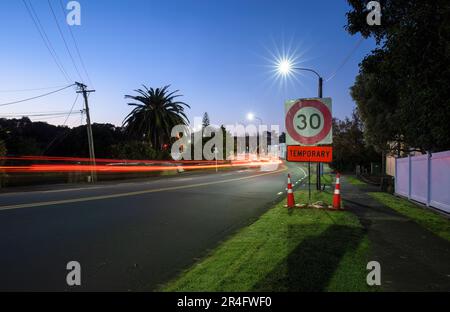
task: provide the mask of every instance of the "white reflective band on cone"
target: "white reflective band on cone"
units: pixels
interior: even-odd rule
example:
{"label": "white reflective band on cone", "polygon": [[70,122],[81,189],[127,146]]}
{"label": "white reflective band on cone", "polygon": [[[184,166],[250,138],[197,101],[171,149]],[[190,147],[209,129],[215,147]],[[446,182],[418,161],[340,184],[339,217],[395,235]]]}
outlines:
{"label": "white reflective band on cone", "polygon": [[340,194],[340,190],[339,189],[335,189],[334,194]]}
{"label": "white reflective band on cone", "polygon": [[288,189],[288,194],[294,193],[293,192],[293,190],[292,189]]}
{"label": "white reflective band on cone", "polygon": [[340,178],[336,178],[336,184],[339,184],[340,182]]}

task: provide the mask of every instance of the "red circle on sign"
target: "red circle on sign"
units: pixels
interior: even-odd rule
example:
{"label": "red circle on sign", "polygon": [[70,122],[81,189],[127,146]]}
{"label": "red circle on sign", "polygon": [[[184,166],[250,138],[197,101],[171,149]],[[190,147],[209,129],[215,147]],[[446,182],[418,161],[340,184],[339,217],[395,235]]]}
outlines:
{"label": "red circle on sign", "polygon": [[[293,105],[289,110],[286,116],[285,120],[286,128],[290,136],[296,141],[302,143],[306,145],[311,145],[316,143],[324,139],[328,134],[331,129],[332,119],[331,113],[326,105],[320,101],[316,100],[300,100]],[[299,110],[306,107],[311,107],[315,108],[321,112],[323,116],[324,120],[324,127],[319,133],[314,136],[308,137],[300,135],[295,129],[294,123],[294,119]]]}

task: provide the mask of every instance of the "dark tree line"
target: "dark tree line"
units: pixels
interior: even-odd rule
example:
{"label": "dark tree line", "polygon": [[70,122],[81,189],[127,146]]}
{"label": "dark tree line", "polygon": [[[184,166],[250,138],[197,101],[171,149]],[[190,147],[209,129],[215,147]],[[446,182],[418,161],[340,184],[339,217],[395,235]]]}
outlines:
{"label": "dark tree line", "polygon": [[[52,125],[44,122],[33,122],[28,118],[25,117],[20,119],[0,119],[0,155],[5,154],[12,156],[39,155],[44,156],[89,157],[89,151],[87,137],[87,129],[85,125],[72,128]],[[96,157],[101,158],[153,159],[161,159],[168,158],[168,152],[155,150],[146,142],[135,138],[128,135],[125,128],[107,124],[94,123],[92,127],[94,139]]]}
{"label": "dark tree line", "polygon": [[[92,128],[94,139],[95,154],[97,158],[157,159],[169,159],[168,149],[173,140],[170,136],[172,127],[179,124],[187,124],[188,121],[183,108],[188,107],[185,103],[175,100],[181,95],[177,94],[178,90],[169,93],[169,86],[154,89],[143,86],[143,89],[136,89],[137,96],[128,95],[124,97],[134,101],[127,104],[135,108],[126,116],[122,127],[107,124],[93,123]],[[80,157],[89,157],[89,152],[87,136],[87,130],[85,125],[73,128],[52,125],[44,122],[32,122],[27,116],[20,119],[0,119],[0,156],[7,154],[20,156],[29,155]]]}
{"label": "dark tree line", "polygon": [[330,165],[335,169],[341,171],[354,171],[357,165],[368,167],[371,162],[380,162],[381,158],[380,154],[373,147],[366,142],[364,135],[364,128],[357,109],[355,109],[352,114],[351,118],[346,117],[344,120],[333,118],[333,161]]}
{"label": "dark tree line", "polygon": [[5,156],[7,151],[6,148],[6,147],[3,141],[1,139],[0,141],[0,157]]}
{"label": "dark tree line", "polygon": [[450,21],[450,6],[447,0],[424,1],[420,0],[381,0],[381,25],[369,26],[366,21],[367,12],[366,5],[367,1],[359,0],[349,0],[352,10],[347,13],[348,20],[347,29],[350,34],[360,33],[364,37],[376,38],[377,48],[360,63],[360,71],[350,93],[356,102],[364,125],[366,141],[382,152],[391,152],[399,155],[413,149],[423,152],[430,151],[438,151],[450,149]]}

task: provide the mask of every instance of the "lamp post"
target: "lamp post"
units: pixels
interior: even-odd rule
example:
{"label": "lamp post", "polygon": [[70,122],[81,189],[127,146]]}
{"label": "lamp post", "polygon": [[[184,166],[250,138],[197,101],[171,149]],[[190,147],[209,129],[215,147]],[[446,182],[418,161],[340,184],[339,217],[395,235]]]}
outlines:
{"label": "lamp post", "polygon": [[[252,113],[251,112],[247,114],[247,119],[250,121],[252,121],[256,119],[259,121],[260,125],[260,128],[263,123],[262,119],[256,116]],[[257,153],[259,156],[260,152],[260,147],[259,130],[261,129],[258,129],[257,132]]]}
{"label": "lamp post", "polygon": [[252,113],[251,112],[247,114],[247,119],[250,121],[254,121],[252,120],[257,119],[260,123],[261,126],[263,122],[262,119],[256,116]]}
{"label": "lamp post", "polygon": [[[292,63],[288,60],[281,60],[278,64],[278,70],[282,75],[286,75],[290,74],[294,71],[306,71],[314,73],[318,78],[318,98],[322,98],[323,96],[323,79],[321,75],[316,71],[312,69],[308,68],[298,67],[292,66]],[[317,163],[316,172],[317,176],[316,177],[316,189],[319,190],[321,189],[321,182],[320,163]],[[310,162],[309,165],[310,167]]]}

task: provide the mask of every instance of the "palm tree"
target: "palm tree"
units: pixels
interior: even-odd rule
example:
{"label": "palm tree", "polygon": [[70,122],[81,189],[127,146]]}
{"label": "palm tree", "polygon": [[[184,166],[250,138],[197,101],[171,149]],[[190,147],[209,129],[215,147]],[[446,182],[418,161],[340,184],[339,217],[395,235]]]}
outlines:
{"label": "palm tree", "polygon": [[168,92],[169,85],[155,89],[147,87],[143,85],[144,90],[140,89],[134,91],[140,95],[133,96],[131,95],[125,95],[125,99],[131,99],[137,102],[127,104],[135,107],[126,117],[124,121],[124,125],[128,133],[136,136],[140,139],[148,140],[155,149],[161,150],[163,145],[170,142],[171,131],[174,126],[179,124],[186,125],[190,122],[184,112],[184,106],[190,108],[190,106],[183,102],[174,100],[182,95],[175,94],[179,92],[179,89],[172,92]]}

